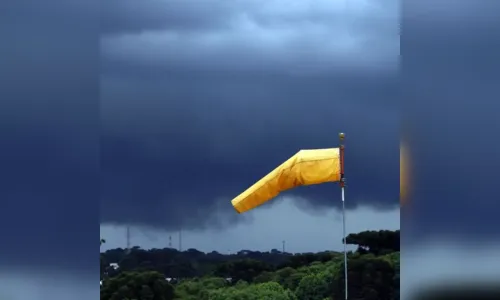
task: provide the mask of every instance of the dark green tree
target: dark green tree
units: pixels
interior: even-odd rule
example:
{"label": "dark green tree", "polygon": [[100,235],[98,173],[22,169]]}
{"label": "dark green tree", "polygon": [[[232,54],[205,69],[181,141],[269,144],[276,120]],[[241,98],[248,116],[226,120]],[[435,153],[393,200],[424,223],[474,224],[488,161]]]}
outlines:
{"label": "dark green tree", "polygon": [[302,300],[322,300],[327,297],[332,295],[331,289],[331,285],[332,275],[325,272],[321,272],[323,273],[309,274],[303,277],[299,283],[298,287],[296,288],[295,293],[298,298]]}
{"label": "dark green tree", "polygon": [[163,275],[157,272],[123,272],[117,276],[104,281],[101,288],[100,297],[101,300],[122,300],[126,299],[135,300],[170,300],[174,299],[174,287],[167,281]]}
{"label": "dark green tree", "polygon": [[[182,252],[171,248],[159,249],[142,249],[134,246],[129,252],[125,249],[112,249],[101,253],[101,299],[118,300],[216,300],[220,299],[231,300],[314,300],[343,299],[344,288],[343,253],[330,252],[292,254],[279,251],[266,252],[243,250],[230,255],[224,255],[217,252],[204,253],[195,249],[189,249]],[[358,245],[359,250],[349,254],[349,285],[350,299],[362,300],[399,300],[399,231],[368,231],[348,235],[348,243]],[[110,267],[110,263],[117,263],[119,268]],[[101,248],[105,241],[101,239]]]}
{"label": "dark green tree", "polygon": [[384,254],[397,251],[400,251],[400,231],[381,230],[379,231],[366,231],[358,233],[353,234],[349,234],[346,238],[347,244],[351,244],[356,245],[360,248],[358,251],[365,251],[376,255],[380,254]]}
{"label": "dark green tree", "polygon": [[[366,255],[354,259],[350,259],[348,263],[348,284],[349,294],[351,299],[375,300],[386,300],[393,299],[394,291],[394,278],[395,272],[393,266],[385,259],[375,257],[371,255]],[[334,298],[342,299],[344,292],[344,284],[345,280],[342,263],[341,268],[339,268],[334,280],[333,289]]]}
{"label": "dark green tree", "polygon": [[225,289],[221,289],[215,290],[210,293],[210,300],[298,300],[296,296],[290,291],[285,289],[276,282],[269,282],[267,283],[256,284],[248,285],[242,285],[229,288]]}
{"label": "dark green tree", "polygon": [[264,272],[272,271],[274,268],[270,265],[266,263],[256,260],[252,259],[244,259],[241,260],[229,262],[222,264],[215,269],[214,275],[219,277],[230,278],[234,281],[245,280],[243,281],[252,282],[256,277]]}

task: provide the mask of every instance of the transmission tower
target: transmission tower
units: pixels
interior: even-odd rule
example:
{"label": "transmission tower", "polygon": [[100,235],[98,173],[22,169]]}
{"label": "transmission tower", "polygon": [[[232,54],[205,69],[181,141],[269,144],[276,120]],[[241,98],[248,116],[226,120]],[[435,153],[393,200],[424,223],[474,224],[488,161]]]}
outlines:
{"label": "transmission tower", "polygon": [[182,252],[182,229],[179,229],[179,252]]}
{"label": "transmission tower", "polygon": [[131,241],[130,226],[127,226],[126,229],[126,249],[129,250],[130,250],[131,246]]}

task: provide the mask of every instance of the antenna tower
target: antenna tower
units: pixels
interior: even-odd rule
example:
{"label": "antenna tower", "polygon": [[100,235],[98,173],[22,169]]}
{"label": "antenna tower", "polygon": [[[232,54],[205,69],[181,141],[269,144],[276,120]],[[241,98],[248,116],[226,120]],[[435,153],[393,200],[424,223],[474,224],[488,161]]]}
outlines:
{"label": "antenna tower", "polygon": [[130,248],[131,243],[130,242],[131,238],[130,231],[130,226],[127,226],[126,229],[126,249],[129,250],[130,250],[131,246]]}
{"label": "antenna tower", "polygon": [[179,232],[179,252],[183,251],[182,250],[182,229],[180,229]]}

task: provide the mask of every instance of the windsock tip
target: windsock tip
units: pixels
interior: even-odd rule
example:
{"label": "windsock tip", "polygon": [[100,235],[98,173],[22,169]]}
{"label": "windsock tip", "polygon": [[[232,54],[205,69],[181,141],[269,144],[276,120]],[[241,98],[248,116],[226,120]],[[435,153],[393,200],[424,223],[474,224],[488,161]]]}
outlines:
{"label": "windsock tip", "polygon": [[241,212],[237,207],[233,205],[233,207],[238,214],[241,214]]}

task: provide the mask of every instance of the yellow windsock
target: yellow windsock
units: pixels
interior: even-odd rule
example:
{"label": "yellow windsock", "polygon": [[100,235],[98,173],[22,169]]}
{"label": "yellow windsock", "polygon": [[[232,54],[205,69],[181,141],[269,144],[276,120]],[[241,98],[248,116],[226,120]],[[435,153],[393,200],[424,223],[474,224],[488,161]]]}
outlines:
{"label": "yellow windsock", "polygon": [[327,182],[337,182],[341,180],[341,165],[340,148],[330,148],[326,149],[301,150],[238,196],[231,201],[232,205],[239,214],[253,209],[276,197],[281,192],[300,186],[319,184]]}

